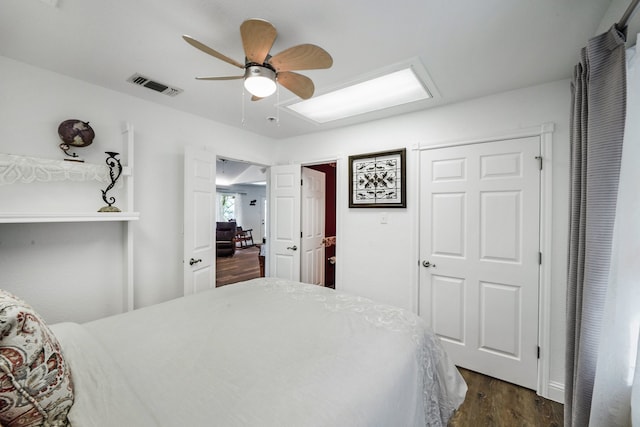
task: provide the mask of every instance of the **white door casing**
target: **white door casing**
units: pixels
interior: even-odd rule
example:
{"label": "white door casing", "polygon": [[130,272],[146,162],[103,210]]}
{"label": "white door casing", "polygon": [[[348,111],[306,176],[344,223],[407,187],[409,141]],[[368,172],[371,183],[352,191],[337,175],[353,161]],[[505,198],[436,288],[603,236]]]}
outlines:
{"label": "white door casing", "polygon": [[419,312],[430,324],[457,365],[533,389],[537,386],[539,244],[539,169],[540,137],[530,137],[421,151],[420,159],[420,273]]}
{"label": "white door casing", "polygon": [[183,259],[184,279],[184,294],[186,295],[215,287],[216,282],[215,263],[215,253],[216,189],[216,157],[213,153],[187,146],[185,150],[184,217],[184,255]]}
{"label": "white door casing", "polygon": [[269,202],[269,216],[270,231],[268,243],[269,276],[298,281],[300,280],[300,236],[301,232],[300,221],[301,197],[301,168],[299,164],[275,166],[270,167],[269,184],[270,197]]}
{"label": "white door casing", "polygon": [[301,229],[302,233],[300,249],[301,255],[301,282],[324,286],[325,258],[325,248],[324,244],[325,230],[325,193],[326,179],[324,173],[303,166],[302,171]]}
{"label": "white door casing", "polygon": [[260,207],[262,212],[261,215],[262,216],[260,228],[260,236],[259,234],[258,239],[261,243],[266,238],[267,232],[267,227],[266,223],[268,216],[268,206],[266,196],[261,198],[261,200]]}

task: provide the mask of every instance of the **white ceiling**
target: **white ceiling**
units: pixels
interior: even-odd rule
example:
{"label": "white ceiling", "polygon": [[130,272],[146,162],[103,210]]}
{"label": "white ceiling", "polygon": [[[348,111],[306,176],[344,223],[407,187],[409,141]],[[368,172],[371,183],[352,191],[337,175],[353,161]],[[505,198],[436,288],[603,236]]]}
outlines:
{"label": "white ceiling", "polygon": [[[279,32],[272,54],[299,43],[314,43],[326,49],[335,60],[332,69],[300,72],[315,80],[316,95],[339,87],[394,64],[419,59],[430,75],[441,97],[428,103],[386,112],[390,115],[408,110],[425,108],[570,77],[580,49],[595,32],[612,0],[402,0],[394,2],[377,0],[326,0],[321,2],[277,0],[1,0],[0,5],[0,55],[38,66],[98,85],[234,126],[242,127],[243,106],[241,81],[195,81],[194,76],[213,75],[237,75],[239,69],[196,50],[181,39],[186,33],[241,63],[244,58],[239,31],[240,22],[249,18],[261,18],[272,22]],[[273,138],[284,138],[327,129],[344,123],[317,126],[281,110],[279,126],[266,119],[277,114],[276,95],[258,102],[245,101],[245,129]],[[171,97],[125,82],[134,72],[185,90],[181,95]],[[283,88],[279,94],[281,103],[296,97]]]}
{"label": "white ceiling", "polygon": [[218,187],[229,187],[234,185],[251,184],[264,185],[266,182],[266,167],[246,162],[220,158],[217,159],[216,174],[216,183]]}

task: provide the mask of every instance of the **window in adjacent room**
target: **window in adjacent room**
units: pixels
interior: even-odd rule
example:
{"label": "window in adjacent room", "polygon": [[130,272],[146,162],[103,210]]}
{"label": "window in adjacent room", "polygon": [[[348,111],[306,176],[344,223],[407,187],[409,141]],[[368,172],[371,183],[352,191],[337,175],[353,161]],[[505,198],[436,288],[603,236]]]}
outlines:
{"label": "window in adjacent room", "polygon": [[222,194],[218,193],[218,203],[219,209],[218,216],[221,221],[228,221],[237,218],[236,211],[236,196],[232,194]]}

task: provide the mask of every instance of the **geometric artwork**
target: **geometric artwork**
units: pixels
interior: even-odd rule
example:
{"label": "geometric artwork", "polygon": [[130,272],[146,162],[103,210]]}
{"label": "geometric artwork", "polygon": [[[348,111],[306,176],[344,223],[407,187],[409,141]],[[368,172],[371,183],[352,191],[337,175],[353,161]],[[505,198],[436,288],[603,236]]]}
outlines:
{"label": "geometric artwork", "polygon": [[397,208],[406,208],[406,149],[390,151],[353,156],[349,156],[349,208],[380,208],[384,207]]}

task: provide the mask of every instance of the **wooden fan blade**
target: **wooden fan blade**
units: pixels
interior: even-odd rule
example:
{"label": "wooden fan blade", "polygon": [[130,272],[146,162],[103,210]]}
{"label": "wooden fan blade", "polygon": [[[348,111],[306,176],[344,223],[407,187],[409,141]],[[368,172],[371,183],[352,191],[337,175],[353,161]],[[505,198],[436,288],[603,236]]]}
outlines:
{"label": "wooden fan blade", "polygon": [[283,71],[321,69],[330,68],[333,63],[332,57],[324,49],[312,44],[301,44],[287,49],[277,54],[271,58],[269,62],[278,72]]}
{"label": "wooden fan blade", "polygon": [[246,58],[250,62],[263,64],[276,38],[277,34],[275,27],[269,21],[258,19],[251,19],[243,22],[240,27],[240,31]]}
{"label": "wooden fan blade", "polygon": [[231,76],[211,77],[196,77],[197,80],[233,80],[242,79],[244,78],[243,74],[242,76]]}
{"label": "wooden fan blade", "polygon": [[277,74],[277,82],[298,96],[303,99],[308,99],[313,95],[315,88],[312,80],[305,76],[297,73],[285,71]]}
{"label": "wooden fan blade", "polygon": [[183,35],[183,39],[188,43],[194,47],[216,58],[226,62],[230,64],[240,68],[244,68],[244,64],[242,64],[220,53],[198,41],[187,35]]}

